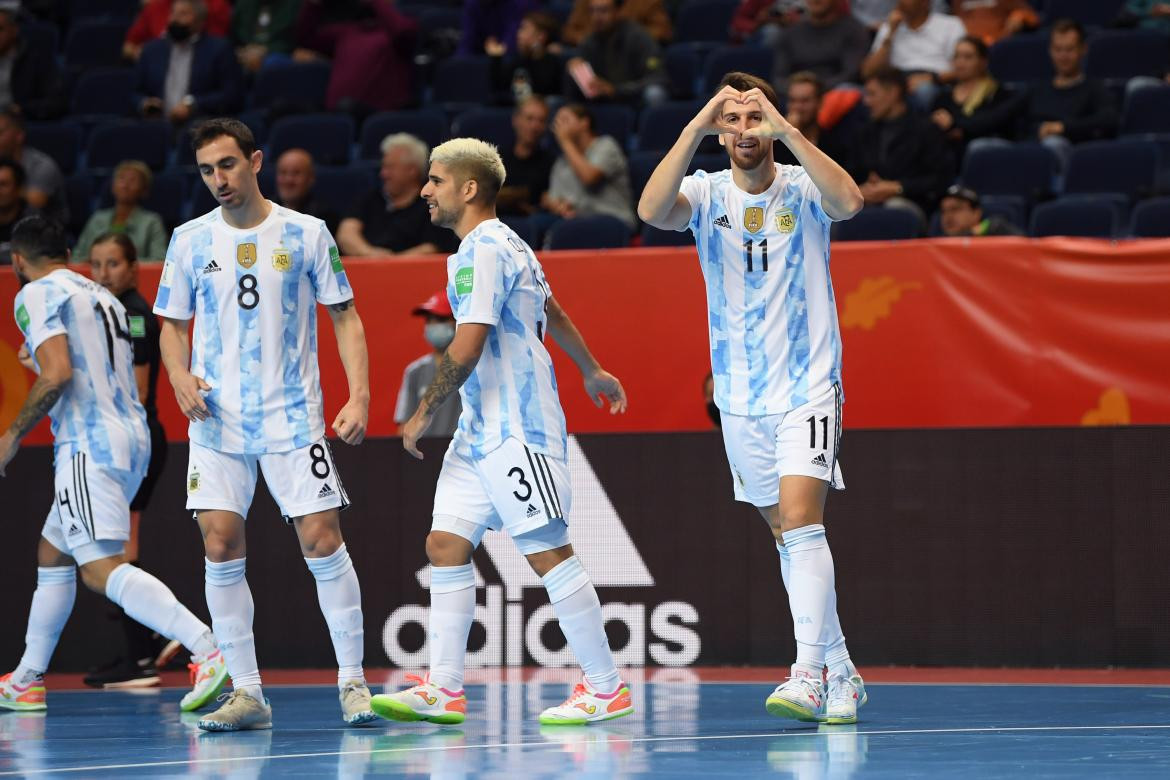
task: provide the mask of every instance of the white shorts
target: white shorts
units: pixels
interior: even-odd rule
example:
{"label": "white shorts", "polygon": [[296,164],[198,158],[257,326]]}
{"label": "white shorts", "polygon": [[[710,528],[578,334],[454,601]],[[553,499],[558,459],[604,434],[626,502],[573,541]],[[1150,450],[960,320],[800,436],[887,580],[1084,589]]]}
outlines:
{"label": "white shorts", "polygon": [[54,486],[55,498],[42,530],[42,536],[57,549],[71,554],[78,548],[99,541],[125,542],[129,537],[130,525],[130,501],[136,493],[143,478],[143,474],[96,466],[85,452],[76,452],[69,456],[63,453],[56,458]]}
{"label": "white shorts", "polygon": [[531,450],[517,438],[508,438],[501,446],[480,460],[473,460],[457,453],[453,445],[448,448],[436,486],[432,530],[446,531],[468,539],[476,548],[487,530],[506,530],[515,541],[522,554],[527,555],[569,545],[567,517],[572,501],[570,475],[567,463]]}
{"label": "white shorts", "polygon": [[791,475],[811,476],[830,483],[831,487],[840,490],[845,487],[837,457],[841,430],[841,395],[839,386],[834,385],[829,391],[803,405],[784,414],[760,416],[721,415],[722,431],[733,479],[735,499],[761,507],[773,506],[779,502],[779,477]]}
{"label": "white shorts", "polygon": [[258,464],[263,474],[266,484],[286,521],[313,513],[349,506],[348,498],[335,467],[327,440],[323,437],[315,443],[299,449],[280,453],[252,454],[225,453],[191,442],[187,478],[187,509],[195,511],[208,510],[227,510],[246,518],[254,494]]}

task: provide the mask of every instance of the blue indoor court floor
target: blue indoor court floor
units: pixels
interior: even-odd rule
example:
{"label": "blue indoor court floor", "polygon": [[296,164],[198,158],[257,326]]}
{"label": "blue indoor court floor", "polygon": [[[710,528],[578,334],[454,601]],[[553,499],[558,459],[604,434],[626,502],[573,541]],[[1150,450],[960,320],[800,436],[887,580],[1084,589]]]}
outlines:
{"label": "blue indoor court floor", "polygon": [[[340,721],[335,689],[332,685],[269,685],[265,688],[275,711],[272,731],[204,735],[194,725],[199,715],[178,713],[179,687],[138,693],[49,689],[49,714],[0,713],[0,775],[87,777],[360,777],[365,775],[443,778],[539,778],[704,777],[881,778],[1134,777],[1170,778],[1170,685],[869,684],[870,699],[857,726],[819,726],[771,718],[762,703],[775,682],[706,682],[691,670],[630,671],[638,713],[624,719],[593,727],[541,727],[534,718],[542,708],[561,701],[569,689],[567,670],[496,673],[468,686],[469,718],[460,728],[378,722],[364,729],[346,728]],[[396,688],[402,681],[402,672],[378,676]]]}

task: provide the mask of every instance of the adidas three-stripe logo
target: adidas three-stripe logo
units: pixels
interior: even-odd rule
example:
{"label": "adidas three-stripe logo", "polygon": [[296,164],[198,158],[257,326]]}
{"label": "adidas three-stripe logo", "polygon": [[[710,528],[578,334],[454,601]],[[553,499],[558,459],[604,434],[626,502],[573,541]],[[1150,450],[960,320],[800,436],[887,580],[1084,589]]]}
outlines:
{"label": "adidas three-stripe logo", "polygon": [[326,483],[321,488],[318,494],[317,498],[324,498],[335,494],[330,485]]}
{"label": "adidas three-stripe logo", "polygon": [[713,225],[717,227],[721,227],[726,229],[730,229],[732,228],[731,224],[727,215],[722,215],[714,220],[713,221]]}
{"label": "adidas three-stripe logo", "polygon": [[214,272],[218,272],[222,270],[221,268],[213,258],[203,269],[203,274],[209,274]]}
{"label": "adidas three-stripe logo", "polygon": [[825,468],[829,468],[829,464],[823,453],[819,454],[811,461],[812,465],[819,466]]}

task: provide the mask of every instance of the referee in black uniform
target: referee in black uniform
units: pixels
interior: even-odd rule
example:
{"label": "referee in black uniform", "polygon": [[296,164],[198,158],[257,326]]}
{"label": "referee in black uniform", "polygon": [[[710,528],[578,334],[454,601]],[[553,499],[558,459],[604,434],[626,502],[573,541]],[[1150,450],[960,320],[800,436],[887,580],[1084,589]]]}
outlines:
{"label": "referee in black uniform", "polygon": [[[146,475],[130,506],[131,514],[130,537],[125,548],[126,561],[142,566],[138,559],[139,520],[165,464],[167,452],[167,440],[157,412],[156,389],[160,366],[159,325],[150,305],[137,290],[137,249],[125,233],[106,233],[95,240],[90,249],[89,261],[93,279],[114,294],[128,311],[129,335],[133,345],[135,377],[140,401],[145,408],[151,439],[151,457]],[[95,670],[84,679],[87,685],[106,688],[147,687],[160,684],[157,668],[168,663],[181,648],[178,642],[166,642],[119,610],[126,642],[125,655]]]}

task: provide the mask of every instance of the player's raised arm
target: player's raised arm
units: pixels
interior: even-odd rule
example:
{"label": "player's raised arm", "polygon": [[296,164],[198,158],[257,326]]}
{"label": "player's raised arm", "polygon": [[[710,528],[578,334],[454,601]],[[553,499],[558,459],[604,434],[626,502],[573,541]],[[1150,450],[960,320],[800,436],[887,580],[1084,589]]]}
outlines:
{"label": "player's raised arm", "polygon": [[160,351],[163,364],[166,369],[174,390],[177,402],[182,412],[189,420],[200,421],[208,419],[210,412],[200,392],[212,389],[202,378],[193,376],[190,372],[189,320],[181,320],[163,317],[160,329]]}
{"label": "player's raised arm", "polygon": [[5,468],[17,451],[21,440],[49,411],[57,402],[72,379],[72,367],[66,335],[60,334],[46,339],[36,350],[37,365],[40,369],[38,377],[33,384],[25,401],[10,427],[0,438],[0,476],[5,476]]}
{"label": "player's raised arm", "polygon": [[368,413],[370,398],[368,353],[363,324],[352,300],[331,305],[327,307],[333,326],[340,356],[346,375],[350,394],[349,399],[340,411],[331,427],[346,444],[356,445],[362,443],[368,424]]}
{"label": "player's raised arm", "polygon": [[556,299],[550,296],[546,305],[548,331],[557,343],[573,360],[582,374],[586,391],[596,406],[600,408],[604,402],[609,402],[611,414],[624,413],[628,406],[627,396],[619,380],[604,370],[589,350],[584,338]]}
{"label": "player's raised arm", "polygon": [[481,356],[491,325],[470,322],[458,324],[455,336],[443,355],[432,382],[425,392],[414,415],[402,426],[403,447],[417,458],[422,459],[423,455],[417,448],[417,441],[429,426],[435,412],[447,397],[461,387],[474,370]]}
{"label": "player's raised arm", "polygon": [[721,118],[726,100],[741,100],[741,92],[729,86],[725,86],[708,102],[683,130],[678,139],[651,175],[640,197],[637,212],[642,220],[660,229],[677,230],[687,224],[691,217],[691,205],[679,191],[688,166],[701,141],[708,135],[714,135],[730,131]]}

